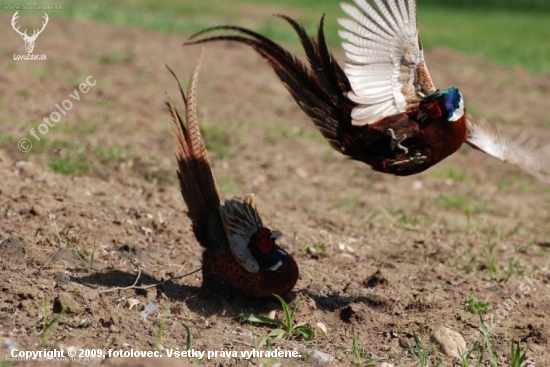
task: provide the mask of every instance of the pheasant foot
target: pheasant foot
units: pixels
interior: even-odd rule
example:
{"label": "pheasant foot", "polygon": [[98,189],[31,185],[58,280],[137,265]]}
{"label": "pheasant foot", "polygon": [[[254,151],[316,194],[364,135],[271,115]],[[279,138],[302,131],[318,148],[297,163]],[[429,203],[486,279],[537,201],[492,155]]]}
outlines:
{"label": "pheasant foot", "polygon": [[409,163],[419,164],[423,164],[427,159],[427,157],[426,156],[422,156],[420,153],[416,153],[415,156],[409,158],[405,160],[397,161],[390,164],[391,165],[393,166],[398,165]]}
{"label": "pheasant foot", "polygon": [[406,133],[399,137],[396,137],[394,130],[392,128],[388,128],[387,130],[391,135],[392,141],[391,139],[390,145],[391,149],[395,151],[395,148],[399,148],[403,150],[406,155],[408,152],[408,148],[402,145],[401,142],[403,142],[407,137]]}

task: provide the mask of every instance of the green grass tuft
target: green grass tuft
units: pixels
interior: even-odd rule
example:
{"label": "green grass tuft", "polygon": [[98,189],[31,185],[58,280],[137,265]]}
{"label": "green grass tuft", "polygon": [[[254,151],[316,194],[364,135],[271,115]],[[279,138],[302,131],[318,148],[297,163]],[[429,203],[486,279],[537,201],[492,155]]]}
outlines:
{"label": "green grass tuft", "polygon": [[477,297],[473,293],[469,293],[462,301],[462,305],[464,306],[464,310],[473,314],[485,313],[490,311],[490,303],[487,301],[479,301]]}
{"label": "green grass tuft", "polygon": [[280,303],[283,310],[284,318],[283,320],[279,319],[274,319],[259,315],[251,314],[247,314],[242,317],[243,320],[254,323],[267,324],[278,326],[277,328],[271,330],[268,336],[280,339],[286,336],[296,336],[301,337],[306,340],[310,340],[313,338],[314,334],[313,330],[304,323],[296,323],[295,319],[295,315],[301,300],[299,299],[295,301],[294,307],[291,310],[284,299],[278,295],[274,295]]}
{"label": "green grass tuft", "polygon": [[106,146],[99,146],[95,147],[93,151],[94,155],[100,159],[102,163],[108,163],[115,164],[125,160],[130,156],[130,153],[124,149],[124,148],[117,144],[113,144]]}
{"label": "green grass tuft", "polygon": [[446,209],[452,209],[457,210],[466,214],[467,215],[472,215],[484,213],[492,213],[493,211],[491,204],[480,200],[474,200],[462,194],[450,194],[448,195],[442,194],[437,196],[433,199],[433,203]]}
{"label": "green grass tuft", "polygon": [[48,164],[50,168],[59,173],[70,175],[76,175],[86,173],[90,170],[90,164],[87,157],[84,153],[73,153],[69,152],[60,158],[55,158],[51,160]]}

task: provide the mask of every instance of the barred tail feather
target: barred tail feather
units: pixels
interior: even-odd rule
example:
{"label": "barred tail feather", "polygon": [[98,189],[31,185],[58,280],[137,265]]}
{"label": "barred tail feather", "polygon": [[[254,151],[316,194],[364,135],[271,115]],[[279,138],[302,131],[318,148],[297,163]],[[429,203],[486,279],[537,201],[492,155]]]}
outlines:
{"label": "barred tail feather", "polygon": [[167,105],[173,121],[172,133],[176,147],[176,157],[178,164],[178,176],[182,195],[188,208],[188,215],[192,222],[193,230],[200,244],[205,247],[211,247],[212,243],[207,232],[212,213],[217,214],[220,202],[217,186],[209,161],[207,152],[198,125],[196,98],[196,89],[202,56],[195,67],[188,85],[187,95],[184,91],[177,77],[170,67],[166,66],[176,80],[185,105],[184,120],[180,115],[174,105],[168,100]]}

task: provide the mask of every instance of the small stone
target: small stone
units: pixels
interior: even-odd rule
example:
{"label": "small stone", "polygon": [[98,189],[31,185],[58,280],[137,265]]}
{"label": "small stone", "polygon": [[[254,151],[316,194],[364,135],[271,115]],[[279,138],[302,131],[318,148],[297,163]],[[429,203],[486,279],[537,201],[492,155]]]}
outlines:
{"label": "small stone", "polygon": [[157,309],[156,305],[151,302],[149,302],[146,306],[143,311],[140,312],[140,316],[144,318],[145,319],[152,313]]}
{"label": "small stone", "polygon": [[131,310],[132,308],[140,303],[140,301],[136,299],[132,298],[128,298],[125,303],[126,308],[127,307]]}
{"label": "small stone", "polygon": [[412,186],[414,190],[422,190],[424,186],[423,182],[419,180],[417,180],[413,182]]}
{"label": "small stone", "polygon": [[335,361],[335,358],[331,355],[329,354],[315,349],[315,350],[312,351],[310,355],[311,359],[315,360],[321,363],[331,362]]}
{"label": "small stone", "polygon": [[91,318],[88,317],[84,317],[79,323],[79,327],[84,328],[85,328],[92,324],[92,322]]}
{"label": "small stone", "polygon": [[153,233],[153,229],[149,228],[150,227],[141,226],[140,228],[144,235],[145,233],[146,237],[148,235],[152,233]]}
{"label": "small stone", "polygon": [[7,351],[11,351],[18,348],[17,344],[14,343],[11,339],[7,338],[6,339],[2,339],[4,340],[0,343],[0,349],[6,350]]}
{"label": "small stone", "polygon": [[347,244],[346,242],[340,242],[338,245],[338,249],[342,252],[346,253],[351,253],[355,252],[355,249]]}
{"label": "small stone", "polygon": [[439,328],[435,330],[432,334],[432,338],[440,347],[443,353],[449,356],[459,359],[467,352],[465,340],[461,334],[441,325]]}
{"label": "small stone", "polygon": [[322,331],[324,335],[327,335],[327,328],[325,324],[321,322],[317,322],[316,326]]}
{"label": "small stone", "polygon": [[31,167],[34,165],[31,162],[27,161],[19,161],[15,163],[15,167],[19,168],[24,167]]}

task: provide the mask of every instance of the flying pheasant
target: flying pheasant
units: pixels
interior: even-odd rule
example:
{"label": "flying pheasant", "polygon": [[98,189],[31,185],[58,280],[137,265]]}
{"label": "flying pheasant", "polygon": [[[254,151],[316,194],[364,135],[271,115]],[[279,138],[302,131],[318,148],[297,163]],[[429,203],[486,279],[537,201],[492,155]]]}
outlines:
{"label": "flying pheasant", "polygon": [[[436,89],[428,72],[416,24],[416,5],[414,0],[354,0],[355,6],[344,3],[340,5],[349,18],[339,20],[346,58],[345,69],[341,68],[327,48],[323,28],[324,16],[320,21],[317,38],[309,37],[303,27],[287,16],[278,15],[290,24],[298,35],[308,60],[306,64],[279,45],[256,32],[237,26],[219,26],[206,29],[192,36],[188,45],[216,41],[233,41],[249,45],[267,60],[300,107],[311,119],[333,148],[355,160],[365,162],[377,171],[404,176],[422,172],[457,151],[464,142],[494,157],[514,164],[542,181],[550,182],[550,146],[538,148],[528,140],[508,140],[502,137],[494,125],[477,120],[466,114],[463,97],[458,88]],[[230,34],[196,38],[216,30],[230,31]]]}
{"label": "flying pheasant", "polygon": [[211,286],[227,286],[242,293],[259,298],[268,298],[275,294],[284,296],[295,286],[299,273],[297,264],[289,254],[277,245],[276,240],[283,234],[264,226],[255,205],[253,195],[228,200],[222,205],[203,139],[199,130],[196,101],[196,89],[200,64],[200,59],[190,79],[186,95],[174,72],[168,68],[177,81],[185,106],[184,120],[169,100],[167,104],[173,120],[174,126],[172,131],[176,146],[176,156],[178,164],[178,176],[183,197],[188,209],[188,213],[196,239],[204,249],[202,257],[203,286],[207,288]]}

